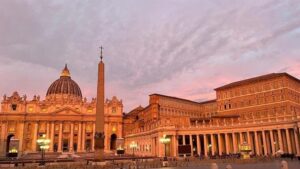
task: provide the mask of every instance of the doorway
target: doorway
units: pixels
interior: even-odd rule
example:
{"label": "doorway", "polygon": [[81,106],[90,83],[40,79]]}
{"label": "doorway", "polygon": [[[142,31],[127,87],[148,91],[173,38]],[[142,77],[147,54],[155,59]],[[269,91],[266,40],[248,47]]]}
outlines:
{"label": "doorway", "polygon": [[63,152],[68,152],[69,150],[69,143],[68,139],[64,139],[63,142]]}
{"label": "doorway", "polygon": [[110,145],[110,150],[115,150],[116,149],[116,145],[117,135],[116,134],[112,134],[111,136]]}
{"label": "doorway", "polygon": [[14,134],[10,134],[7,136],[6,149],[6,156],[9,156],[9,152],[11,147],[13,147],[10,145],[11,143],[12,138],[13,140]]}

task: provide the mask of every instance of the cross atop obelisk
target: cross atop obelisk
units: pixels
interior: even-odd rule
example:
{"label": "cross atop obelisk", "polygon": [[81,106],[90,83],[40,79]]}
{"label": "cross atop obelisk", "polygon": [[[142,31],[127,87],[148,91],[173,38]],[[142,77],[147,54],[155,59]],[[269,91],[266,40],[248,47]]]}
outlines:
{"label": "cross atop obelisk", "polygon": [[99,48],[100,48],[100,56],[101,62],[103,60],[103,56],[102,51],[104,49],[101,45]]}
{"label": "cross atop obelisk", "polygon": [[97,93],[96,113],[95,132],[95,160],[98,161],[102,161],[104,160],[103,156],[104,152],[104,109],[105,85],[105,77],[104,79],[105,72],[103,58],[102,52],[103,48],[101,45],[100,50],[100,61],[98,64],[98,74]]}

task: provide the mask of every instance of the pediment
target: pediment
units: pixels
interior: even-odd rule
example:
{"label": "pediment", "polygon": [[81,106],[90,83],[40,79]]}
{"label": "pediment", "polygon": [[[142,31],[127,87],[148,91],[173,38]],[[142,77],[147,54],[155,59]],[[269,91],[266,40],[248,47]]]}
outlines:
{"label": "pediment", "polygon": [[72,108],[68,107],[64,107],[64,108],[59,109],[51,113],[53,115],[82,115],[84,114]]}

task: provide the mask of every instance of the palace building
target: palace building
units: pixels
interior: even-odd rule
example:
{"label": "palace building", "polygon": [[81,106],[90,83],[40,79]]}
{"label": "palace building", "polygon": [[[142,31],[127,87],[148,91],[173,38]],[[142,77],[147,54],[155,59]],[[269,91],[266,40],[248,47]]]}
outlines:
{"label": "palace building", "polygon": [[[190,156],[200,155],[205,156],[209,156],[240,153],[242,146],[247,146],[247,150],[256,155],[274,155],[277,153],[281,153],[300,155],[299,143],[300,111],[300,80],[286,73],[273,73],[232,83],[215,89],[216,93],[216,99],[203,102],[197,102],[179,98],[156,94],[150,94],[149,105],[145,107],[138,107],[127,114],[123,119],[124,127],[125,146],[128,152],[139,155],[158,156]],[[164,145],[159,141],[163,137],[169,138],[170,142]],[[134,144],[136,145],[135,151],[130,146]]]}
{"label": "palace building", "polygon": [[[89,103],[82,95],[81,90],[77,83],[72,79],[69,71],[66,65],[61,74],[59,79],[53,82],[48,89],[45,100],[41,100],[40,96],[34,96],[31,101],[25,96],[20,96],[16,91],[10,97],[4,96],[1,103],[0,122],[0,156],[5,156],[9,150],[10,141],[14,138],[18,140],[18,151],[20,155],[27,153],[37,152],[40,148],[37,144],[37,139],[44,134],[50,139],[50,143],[49,152],[85,152],[94,151],[95,120],[96,106],[96,100],[94,97]],[[116,145],[117,139],[122,138],[123,124],[123,108],[122,101],[115,97],[110,100],[106,100],[104,105],[105,115],[104,119],[105,123],[104,129],[106,134],[105,141],[105,150],[108,152],[117,148]]]}
{"label": "palace building", "polygon": [[[193,156],[197,155],[208,156],[241,153],[241,147],[246,145],[253,155],[274,155],[278,153],[284,153],[300,155],[299,141],[300,137],[300,80],[286,73],[273,73],[228,84],[215,89],[217,99],[199,102],[158,94],[151,94],[148,106],[144,107],[140,106],[123,115],[123,108],[122,101],[114,97],[110,100],[105,100],[104,113],[105,152],[111,152],[117,149],[118,140],[122,140],[122,146],[128,154],[134,153],[134,155],[163,157],[165,155],[174,157],[183,156]],[[0,120],[0,155],[4,156],[8,153],[10,146],[10,140],[18,140],[17,148],[20,155],[24,154],[38,152],[37,139],[43,135],[50,139],[50,147],[48,152],[85,152],[94,151],[94,146],[96,103],[95,97],[89,102],[82,96],[81,89],[72,78],[66,65],[59,78],[51,84],[46,94],[45,100],[41,100],[40,96],[35,96],[29,100],[26,95],[20,96],[16,91],[10,97],[4,96],[1,103]],[[168,138],[170,142],[161,143],[161,138]]]}

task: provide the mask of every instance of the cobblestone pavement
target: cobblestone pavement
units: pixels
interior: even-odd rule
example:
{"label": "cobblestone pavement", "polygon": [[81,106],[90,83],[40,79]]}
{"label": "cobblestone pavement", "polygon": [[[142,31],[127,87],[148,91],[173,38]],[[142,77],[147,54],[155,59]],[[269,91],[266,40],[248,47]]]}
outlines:
{"label": "cobblestone pavement", "polygon": [[[280,165],[281,163],[281,161],[277,160],[276,161],[268,162],[251,163],[239,164],[231,164],[232,168],[233,169],[281,169]],[[208,163],[204,164],[202,164],[198,166],[178,167],[169,167],[163,169],[210,169],[210,164]],[[289,169],[300,169],[300,161],[298,160],[290,161],[292,160],[287,160]],[[226,163],[222,163],[224,164],[218,164],[219,169],[226,169]]]}
{"label": "cobblestone pavement", "polygon": [[[180,160],[169,160],[169,166],[175,166],[173,167],[164,167],[164,169],[210,169],[211,164],[214,163],[218,164],[219,169],[225,169],[227,165],[231,163],[232,169],[281,169],[281,161],[284,160],[288,162],[289,169],[300,169],[300,160],[280,159],[251,159],[247,160],[233,159],[224,159],[206,160],[188,159],[184,160],[182,159]],[[107,161],[105,165],[99,165],[95,166],[91,161],[87,162],[88,161],[56,162],[46,163],[45,169],[143,169],[162,168],[162,163],[161,159],[136,159],[135,161],[129,160]],[[26,163],[24,167],[21,163],[17,168],[20,169],[36,169],[38,165],[37,161],[36,163]],[[0,164],[0,169],[9,169],[15,165],[13,164]]]}

